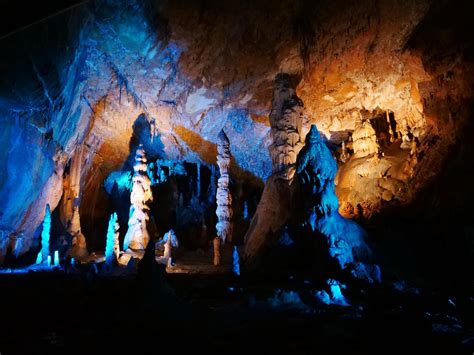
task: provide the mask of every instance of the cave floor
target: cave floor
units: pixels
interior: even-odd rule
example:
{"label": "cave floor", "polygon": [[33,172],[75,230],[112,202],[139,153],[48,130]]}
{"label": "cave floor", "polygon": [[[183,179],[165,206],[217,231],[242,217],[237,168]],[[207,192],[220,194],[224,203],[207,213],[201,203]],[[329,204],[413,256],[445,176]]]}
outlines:
{"label": "cave floor", "polygon": [[[474,342],[472,297],[466,301],[456,298],[456,307],[448,305],[445,297],[428,293],[395,292],[384,285],[363,289],[349,295],[352,307],[315,305],[308,297],[308,284],[302,280],[281,280],[259,277],[237,279],[226,275],[168,274],[156,270],[150,274],[124,277],[107,277],[87,272],[71,275],[57,271],[15,275],[0,275],[3,309],[0,336],[0,350],[2,354],[19,353],[102,353],[102,347],[107,347],[107,352],[156,353],[165,351],[203,353],[359,353],[410,353],[419,349],[425,353],[471,353]],[[290,302],[276,306],[273,299],[276,290],[299,290],[303,302]]]}
{"label": "cave floor", "polygon": [[204,275],[225,274],[230,274],[232,270],[232,245],[226,243],[221,250],[221,263],[218,267],[213,265],[213,254],[212,250],[198,252],[194,251],[181,251],[174,260],[174,266],[165,268],[167,273],[176,274],[200,274]]}

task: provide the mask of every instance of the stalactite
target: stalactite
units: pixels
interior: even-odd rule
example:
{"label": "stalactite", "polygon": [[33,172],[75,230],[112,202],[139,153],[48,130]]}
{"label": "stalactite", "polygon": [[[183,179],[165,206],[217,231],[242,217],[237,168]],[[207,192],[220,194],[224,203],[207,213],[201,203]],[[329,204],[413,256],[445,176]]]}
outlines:
{"label": "stalactite", "polygon": [[128,225],[129,226],[124,240],[124,249],[145,250],[150,238],[146,227],[149,219],[149,208],[147,204],[151,202],[153,199],[151,188],[151,181],[147,174],[147,161],[143,145],[140,145],[136,152],[135,158],[133,182],[132,190],[130,198],[131,204]]}
{"label": "stalactite", "polygon": [[301,137],[302,133],[303,117],[303,104],[296,94],[295,90],[291,83],[291,77],[287,74],[278,74],[275,79],[270,120],[272,143],[269,147],[270,154],[272,159],[272,174],[279,174],[285,179],[289,180],[293,178],[295,170],[295,164],[297,156],[303,145]]}
{"label": "stalactite", "polygon": [[110,218],[108,226],[106,242],[106,247],[105,251],[106,263],[109,266],[113,266],[117,262],[119,255],[120,251],[119,244],[119,227],[117,214],[113,213]]}

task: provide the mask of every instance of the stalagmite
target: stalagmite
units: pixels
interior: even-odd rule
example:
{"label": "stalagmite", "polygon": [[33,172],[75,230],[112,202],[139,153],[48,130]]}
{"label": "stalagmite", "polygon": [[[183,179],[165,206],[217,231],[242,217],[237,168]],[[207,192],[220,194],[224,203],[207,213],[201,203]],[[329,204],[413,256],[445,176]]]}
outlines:
{"label": "stalagmite", "polygon": [[164,264],[169,266],[172,265],[172,248],[177,248],[179,245],[178,240],[175,233],[173,229],[172,229],[166,233],[163,238],[158,244],[163,244],[164,246],[164,252],[163,256],[160,261]]}
{"label": "stalagmite", "polygon": [[[81,231],[80,218],[79,210],[79,206],[75,205],[73,209],[73,215],[70,223],[68,228],[68,232],[72,237],[72,246],[69,254],[77,259],[85,259],[88,255],[85,238]],[[76,198],[76,204],[78,201]]]}
{"label": "stalagmite", "polygon": [[113,213],[110,218],[108,226],[106,244],[105,254],[106,260],[106,264],[109,266],[113,266],[118,259],[120,251],[119,244],[119,227],[117,214]]}
{"label": "stalagmite", "polygon": [[213,241],[214,255],[213,265],[218,266],[220,265],[221,258],[220,253],[221,255],[220,248],[220,239],[219,237],[215,237]]}
{"label": "stalagmite", "polygon": [[359,119],[356,123],[354,131],[352,135],[353,143],[354,156],[359,158],[374,154],[379,152],[379,145],[377,141],[376,133],[369,120],[365,120]]}
{"label": "stalagmite", "polygon": [[217,252],[220,247],[220,242],[224,243],[232,240],[232,225],[231,221],[233,213],[231,206],[232,202],[232,197],[229,188],[229,168],[231,159],[230,144],[225,132],[221,130],[218,136],[217,153],[217,163],[219,167],[220,174],[216,196],[217,207],[216,212],[218,219],[216,226],[217,233],[217,237],[214,241],[214,264],[218,265],[221,261],[216,262],[216,258]]}
{"label": "stalagmite", "polygon": [[54,266],[59,266],[59,253],[57,249],[54,253]]}
{"label": "stalagmite", "polygon": [[303,125],[303,103],[297,96],[288,74],[277,74],[274,83],[274,90],[270,120],[272,143],[269,147],[270,154],[272,159],[272,174],[266,182],[261,198],[244,239],[245,243],[244,255],[247,268],[256,268],[259,261],[259,254],[263,252],[266,246],[277,242],[279,237],[278,233],[288,220],[293,212],[291,208],[296,184],[292,183],[296,168],[296,162],[297,156],[303,145],[302,135]]}
{"label": "stalagmite", "polygon": [[302,188],[302,192],[305,197],[306,221],[310,226],[316,237],[323,235],[326,239],[329,248],[328,252],[330,256],[336,260],[343,269],[362,259],[366,258],[370,255],[370,251],[364,240],[365,232],[353,221],[344,218],[338,213],[339,202],[335,192],[334,180],[337,170],[337,163],[321,138],[316,125],[312,125],[306,139],[306,144],[299,154],[297,162],[297,172]]}
{"label": "stalagmite", "polygon": [[238,251],[237,246],[234,246],[233,249],[233,264],[232,268],[233,272],[236,276],[240,276],[240,266],[239,255]]}
{"label": "stalagmite", "polygon": [[270,120],[272,143],[269,147],[270,154],[272,159],[272,170],[273,174],[279,174],[286,180],[292,179],[295,171],[295,164],[297,156],[303,145],[301,137],[302,133],[303,117],[303,103],[296,94],[295,90],[291,84],[291,77],[287,74],[278,74],[275,79],[275,84],[272,102],[272,107],[270,115]]}
{"label": "stalagmite", "polygon": [[45,210],[45,215],[43,223],[43,229],[41,235],[41,247],[42,245],[41,252],[42,257],[41,259],[43,264],[47,263],[48,257],[50,258],[50,249],[49,251],[50,245],[50,241],[51,219],[51,213],[50,208],[48,203]]}
{"label": "stalagmite", "polygon": [[245,201],[244,204],[243,214],[243,218],[244,220],[249,218],[248,205],[247,201]]}
{"label": "stalagmite", "polygon": [[198,161],[196,166],[197,172],[196,190],[196,194],[198,198],[199,199],[200,199],[201,191],[201,165],[199,161]]}
{"label": "stalagmite", "polygon": [[128,225],[129,226],[124,240],[124,249],[145,250],[150,238],[147,229],[147,223],[149,219],[149,207],[146,205],[153,200],[151,188],[151,181],[147,174],[147,160],[145,156],[145,152],[142,145],[140,145],[136,152],[134,168],[133,184],[130,198],[131,204]]}
{"label": "stalagmite", "polygon": [[348,154],[347,149],[345,145],[345,144],[344,140],[342,143],[341,154],[339,158],[342,163],[345,163],[350,157],[349,152]]}
{"label": "stalagmite", "polygon": [[76,148],[76,150],[71,160],[71,165],[69,174],[65,180],[65,186],[62,205],[60,207],[60,213],[62,221],[66,225],[67,231],[70,235],[72,239],[72,246],[69,252],[70,255],[79,259],[84,259],[88,257],[88,255],[85,238],[81,231],[80,215],[79,211],[81,184],[81,171],[83,163],[84,147],[85,146],[81,145]]}

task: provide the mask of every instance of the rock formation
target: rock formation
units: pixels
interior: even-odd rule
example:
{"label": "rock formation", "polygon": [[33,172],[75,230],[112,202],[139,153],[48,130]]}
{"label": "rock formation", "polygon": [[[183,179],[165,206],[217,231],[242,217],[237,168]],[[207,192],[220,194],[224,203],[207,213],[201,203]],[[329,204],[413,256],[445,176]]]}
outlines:
{"label": "rock formation", "polygon": [[116,213],[113,213],[110,218],[108,226],[107,234],[106,239],[106,247],[105,251],[106,263],[109,267],[114,265],[118,260],[119,255],[120,251],[119,242],[119,225],[117,220],[118,218]]}
{"label": "rock formation", "polygon": [[303,145],[301,137],[303,126],[303,102],[298,98],[292,85],[290,76],[286,74],[278,74],[274,81],[274,90],[270,118],[271,134],[272,142],[269,147],[270,154],[272,158],[272,174],[266,183],[258,206],[249,228],[245,236],[245,259],[248,267],[256,267],[257,257],[265,247],[274,244],[279,237],[279,233],[289,219],[292,211],[292,200],[296,184],[292,184],[297,156]]}
{"label": "rock formation", "polygon": [[[217,235],[216,240],[214,242],[214,254],[217,255],[216,248],[218,249],[221,242],[224,243],[232,240],[232,224],[231,220],[233,215],[232,206],[232,197],[229,188],[229,169],[231,158],[230,147],[230,143],[224,131],[222,129],[218,135],[217,154],[217,162],[220,173],[216,195],[216,201],[217,205],[216,214],[218,218],[218,221],[216,225]],[[214,264],[219,265],[220,261],[216,264],[216,259],[214,259]]]}
{"label": "rock formation", "polygon": [[342,144],[340,157],[339,158],[342,163],[345,163],[350,157],[349,152],[348,154],[347,149],[344,141],[343,140]]}
{"label": "rock formation", "polygon": [[72,236],[71,248],[69,252],[70,255],[78,260],[86,258],[88,256],[88,252],[86,246],[86,240],[84,235],[82,234],[81,229],[79,209],[79,206],[75,205],[73,209],[73,214],[68,229],[68,233]]}
{"label": "rock formation", "polygon": [[240,263],[238,250],[236,245],[233,246],[232,263],[232,271],[236,276],[240,276]]}
{"label": "rock formation", "polygon": [[302,133],[303,117],[303,103],[296,94],[295,89],[288,74],[278,74],[275,78],[271,112],[270,113],[270,121],[272,142],[269,149],[272,160],[272,174],[280,174],[283,178],[288,180],[292,178],[294,174],[294,166],[298,154],[303,145],[301,137]]}
{"label": "rock formation", "polygon": [[48,258],[50,258],[50,241],[51,219],[51,213],[50,208],[48,203],[46,206],[43,224],[43,229],[41,235],[41,255],[42,255],[41,259],[43,264],[47,264],[48,262]]}
{"label": "rock formation", "polygon": [[354,157],[359,158],[378,153],[379,151],[379,146],[377,140],[376,133],[369,120],[357,120],[355,129],[352,134]]}
{"label": "rock formation", "polygon": [[359,260],[365,260],[370,253],[369,249],[364,240],[365,233],[356,223],[341,216],[338,210],[339,203],[335,193],[334,180],[337,170],[337,165],[335,160],[321,138],[316,125],[312,125],[306,139],[306,144],[299,154],[297,161],[297,174],[302,187],[303,196],[305,196],[306,220],[314,233],[318,233],[315,237],[325,237],[329,248],[328,253],[332,258],[336,259],[342,269]]}
{"label": "rock formation", "polygon": [[171,229],[164,235],[162,240],[157,243],[159,245],[163,245],[164,247],[164,252],[163,257],[159,257],[159,262],[169,266],[172,262],[172,248],[177,248],[179,245],[177,237],[173,229]]}
{"label": "rock formation", "polygon": [[131,204],[128,225],[128,229],[124,241],[124,249],[145,250],[150,238],[147,229],[147,223],[149,219],[149,208],[147,204],[151,202],[153,199],[151,188],[151,181],[147,174],[147,161],[144,149],[141,144],[136,151],[135,159],[132,191],[130,197]]}
{"label": "rock formation", "polygon": [[58,266],[60,265],[59,252],[56,250],[54,253],[54,266]]}

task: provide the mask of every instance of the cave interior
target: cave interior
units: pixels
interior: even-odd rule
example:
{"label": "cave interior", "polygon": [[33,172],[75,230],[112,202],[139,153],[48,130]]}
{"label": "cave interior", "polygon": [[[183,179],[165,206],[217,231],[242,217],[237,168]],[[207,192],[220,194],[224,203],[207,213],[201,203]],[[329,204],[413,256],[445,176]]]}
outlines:
{"label": "cave interior", "polygon": [[160,342],[159,351],[191,351],[197,346],[217,352],[310,353],[323,349],[330,353],[380,353],[381,349],[440,351],[472,354],[474,347],[474,233],[473,184],[474,46],[470,31],[473,6],[467,1],[427,0],[364,0],[355,2],[320,0],[247,1],[187,0],[53,0],[30,6],[12,1],[0,24],[0,283],[6,307],[0,335],[0,353],[97,353],[102,346],[141,353]]}

